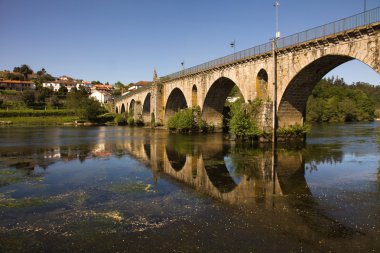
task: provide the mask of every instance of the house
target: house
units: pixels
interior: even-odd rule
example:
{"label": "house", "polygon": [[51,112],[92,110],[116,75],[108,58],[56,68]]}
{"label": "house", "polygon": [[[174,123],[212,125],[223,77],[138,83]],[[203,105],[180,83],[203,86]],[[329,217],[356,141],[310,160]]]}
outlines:
{"label": "house", "polygon": [[152,84],[152,82],[146,81],[140,81],[136,83],[131,85],[128,89],[129,92],[139,89],[143,87],[144,87],[148,86]]}
{"label": "house", "polygon": [[105,91],[109,92],[113,90],[113,86],[112,85],[100,84],[95,84],[97,85],[93,85],[91,88],[91,91],[92,93],[96,91]]}
{"label": "house", "polygon": [[88,90],[90,90],[91,84],[80,82],[72,80],[55,80],[57,81],[53,81],[45,83],[42,84],[43,87],[51,89],[56,92],[57,91],[58,91],[60,87],[66,87],[69,92],[71,91],[71,89],[75,87],[77,89],[78,89],[82,86],[86,88]]}
{"label": "house", "polygon": [[32,81],[27,81],[9,80],[0,80],[0,89],[3,90],[14,90],[18,91],[29,90],[35,90],[36,86],[35,85]]}
{"label": "house", "polygon": [[100,90],[94,90],[90,96],[91,97],[103,104],[107,103],[112,102],[112,96],[108,91]]}

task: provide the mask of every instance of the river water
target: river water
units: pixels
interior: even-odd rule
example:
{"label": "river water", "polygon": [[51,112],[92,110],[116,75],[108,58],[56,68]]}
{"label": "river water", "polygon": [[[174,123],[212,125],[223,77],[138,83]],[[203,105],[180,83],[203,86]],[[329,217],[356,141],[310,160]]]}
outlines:
{"label": "river water", "polygon": [[305,145],[281,146],[274,153],[270,147],[241,145],[231,142],[220,134],[186,136],[170,135],[166,131],[121,127],[10,127],[0,128],[0,252],[346,252],[380,252],[380,123],[368,123],[313,126]]}

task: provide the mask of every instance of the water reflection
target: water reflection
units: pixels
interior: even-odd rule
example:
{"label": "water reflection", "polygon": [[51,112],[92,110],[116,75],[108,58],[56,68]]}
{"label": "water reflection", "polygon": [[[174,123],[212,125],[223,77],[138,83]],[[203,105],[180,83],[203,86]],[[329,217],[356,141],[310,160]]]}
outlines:
{"label": "water reflection", "polygon": [[[374,230],[359,227],[355,222],[356,216],[346,217],[351,214],[346,211],[341,215],[342,206],[337,202],[332,203],[325,195],[333,190],[322,188],[323,196],[313,181],[319,170],[324,170],[326,166],[351,166],[347,162],[347,145],[337,139],[330,137],[330,142],[318,143],[319,139],[305,146],[288,148],[282,147],[274,153],[270,147],[262,146],[253,147],[231,143],[218,134],[205,136],[179,136],[169,135],[165,132],[140,129],[110,128],[87,128],[85,132],[81,129],[61,128],[47,128],[45,133],[16,129],[14,133],[8,130],[0,133],[2,144],[0,148],[0,170],[11,168],[22,172],[25,177],[42,177],[54,164],[78,161],[84,164],[89,161],[89,169],[93,168],[98,160],[113,160],[128,157],[144,165],[150,172],[156,187],[162,181],[180,185],[185,188],[190,188],[205,197],[255,214],[259,213],[260,220],[269,226],[280,227],[286,233],[296,234],[304,240],[319,241],[331,238],[353,238],[358,235],[362,236]],[[371,199],[372,204],[355,214],[368,214],[375,218],[369,222],[377,229],[378,199]],[[122,186],[108,185],[117,175],[108,175],[105,170],[99,182],[107,184],[107,189],[123,191]],[[99,194],[88,203],[96,204],[108,201],[116,204],[111,195]],[[143,191],[152,192],[159,191],[136,180],[134,187]],[[375,182],[372,198],[378,196],[380,191],[379,182]],[[0,187],[10,186],[21,181],[0,181]],[[346,201],[352,206],[352,210],[359,208],[354,206],[355,201],[354,197]],[[378,231],[367,240],[378,239]],[[364,154],[355,151],[348,154],[358,156]],[[30,145],[25,146],[24,141],[28,140]],[[363,148],[369,144],[363,142]],[[139,179],[139,174],[133,176]],[[373,209],[373,204],[377,209]]]}

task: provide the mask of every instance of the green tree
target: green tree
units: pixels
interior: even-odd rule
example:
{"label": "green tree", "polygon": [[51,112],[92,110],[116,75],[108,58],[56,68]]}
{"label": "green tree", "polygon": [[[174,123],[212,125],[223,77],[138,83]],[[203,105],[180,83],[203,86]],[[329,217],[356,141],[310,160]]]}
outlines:
{"label": "green tree", "polygon": [[367,91],[370,94],[374,89],[368,86],[359,85],[361,87],[347,85],[342,78],[326,78],[328,79],[323,79],[317,84],[307,102],[307,121],[312,122],[341,122],[364,121],[371,121],[374,119],[375,109],[375,104],[363,90]]}
{"label": "green tree", "polygon": [[65,98],[67,95],[68,91],[67,87],[63,86],[62,86],[58,89],[57,94],[57,96],[60,98]]}
{"label": "green tree", "polygon": [[28,76],[29,74],[33,74],[33,71],[28,65],[25,64],[21,65],[18,69],[17,67],[14,69],[18,70],[13,72],[18,72],[22,74],[24,76],[24,80],[28,80]]}
{"label": "green tree", "polygon": [[32,106],[35,102],[35,93],[34,91],[26,90],[28,91],[23,91],[22,94],[22,99],[24,103],[28,106]]}
{"label": "green tree", "polygon": [[102,114],[106,112],[106,111],[101,105],[99,102],[93,99],[88,97],[87,94],[83,94],[83,93],[78,91],[76,92],[69,92],[66,99],[66,107],[75,111],[75,114],[82,119],[85,119],[91,121],[95,121],[97,120],[97,116]]}
{"label": "green tree", "polygon": [[254,115],[252,115],[252,110],[249,105],[239,102],[232,104],[230,113],[231,117],[229,121],[229,131],[234,134],[239,138],[246,138],[244,137],[252,138],[260,135],[261,133],[257,127],[255,123]]}

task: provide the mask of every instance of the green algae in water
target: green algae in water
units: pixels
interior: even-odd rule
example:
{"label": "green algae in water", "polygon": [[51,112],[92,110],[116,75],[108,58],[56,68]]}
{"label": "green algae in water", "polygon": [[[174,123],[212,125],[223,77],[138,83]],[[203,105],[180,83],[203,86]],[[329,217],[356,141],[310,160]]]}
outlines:
{"label": "green algae in water", "polygon": [[25,176],[21,173],[18,171],[14,169],[0,169],[0,187],[2,187],[16,183],[21,182],[25,179]]}
{"label": "green algae in water", "polygon": [[21,199],[0,199],[0,207],[13,208],[18,208],[35,207],[44,205],[48,203],[49,203],[49,201],[45,199],[41,198],[25,198]]}
{"label": "green algae in water", "polygon": [[107,190],[111,192],[118,193],[136,193],[153,192],[157,192],[154,190],[152,190],[152,185],[141,182],[136,182],[134,183],[130,183],[112,184],[107,186],[106,189]]}

